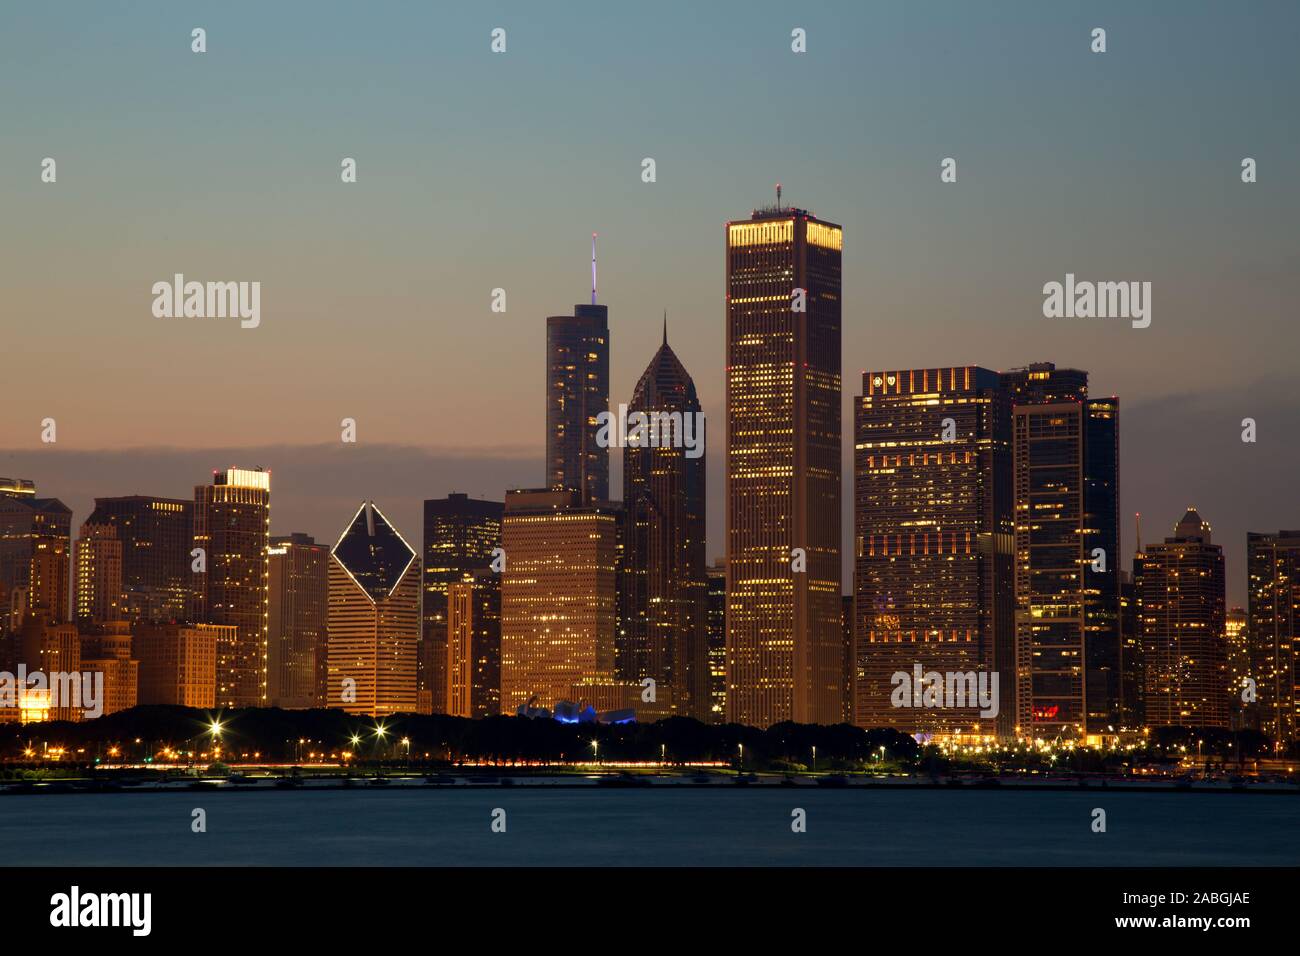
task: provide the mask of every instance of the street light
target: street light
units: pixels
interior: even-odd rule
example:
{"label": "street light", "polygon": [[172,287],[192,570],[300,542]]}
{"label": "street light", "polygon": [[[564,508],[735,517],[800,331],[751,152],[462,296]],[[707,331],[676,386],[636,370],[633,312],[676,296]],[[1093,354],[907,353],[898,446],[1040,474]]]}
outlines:
{"label": "street light", "polygon": [[598,741],[593,739],[592,742],[593,752],[593,756],[598,766],[599,765],[598,752]]}
{"label": "street light", "polygon": [[814,744],[811,749],[812,753],[812,771],[815,772],[816,770],[816,755],[817,749]]}

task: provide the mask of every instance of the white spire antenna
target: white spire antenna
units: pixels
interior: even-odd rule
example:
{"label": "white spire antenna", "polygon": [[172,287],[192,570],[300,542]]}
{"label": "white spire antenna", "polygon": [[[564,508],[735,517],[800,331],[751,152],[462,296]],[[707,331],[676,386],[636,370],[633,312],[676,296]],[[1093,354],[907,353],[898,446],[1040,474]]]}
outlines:
{"label": "white spire antenna", "polygon": [[592,253],[591,266],[592,274],[591,305],[597,304],[597,275],[596,252],[596,245],[597,233],[593,232],[592,237]]}

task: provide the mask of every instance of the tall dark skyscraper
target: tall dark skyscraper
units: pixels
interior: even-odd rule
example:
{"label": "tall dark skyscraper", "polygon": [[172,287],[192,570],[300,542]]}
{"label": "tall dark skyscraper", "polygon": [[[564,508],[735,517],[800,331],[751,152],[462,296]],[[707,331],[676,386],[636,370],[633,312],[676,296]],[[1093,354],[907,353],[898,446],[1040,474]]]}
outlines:
{"label": "tall dark skyscraper", "polygon": [[[1251,533],[1247,534],[1248,598],[1247,643],[1250,678],[1255,682],[1256,702],[1246,706],[1247,719],[1273,740],[1279,750],[1297,739],[1300,720],[1300,663],[1296,656],[1300,648],[1300,530],[1284,530],[1274,533]],[[1238,686],[1233,692],[1240,696],[1243,690]]]}
{"label": "tall dark skyscraper", "polygon": [[709,566],[706,570],[708,586],[708,637],[710,673],[711,723],[721,723],[726,721],[726,577],[725,568],[720,562]]}
{"label": "tall dark skyscraper", "polygon": [[609,409],[610,379],[609,375],[610,345],[607,307],[596,303],[595,272],[595,249],[593,236],[592,283],[591,305],[576,304],[573,316],[552,316],[547,319],[546,480],[550,490],[579,490],[586,501],[608,499],[609,479],[609,452],[595,441],[599,429],[598,416]]}
{"label": "tall dark skyscraper", "polygon": [[325,705],[327,670],[328,583],[329,547],[302,532],[271,538],[269,550],[268,698],[271,705],[284,708],[306,708]]}
{"label": "tall dark skyscraper", "polygon": [[[908,733],[1009,735],[1014,725],[1015,649],[1014,635],[1011,404],[996,372],[975,366],[866,372],[855,418],[855,721],[860,727],[892,727]],[[982,718],[977,701],[964,708],[894,708],[891,702],[893,673],[911,674],[918,663],[925,672],[998,672],[999,712],[996,718]]]}
{"label": "tall dark skyscraper", "polygon": [[1015,507],[1015,574],[1017,649],[1016,735],[1027,738],[1078,737],[1109,734],[1120,729],[1121,653],[1119,581],[1118,402],[1116,398],[1089,399],[1086,372],[1040,363],[1002,374],[1003,386],[1012,394]]}
{"label": "tall dark skyscraper", "polygon": [[71,509],[57,499],[36,497],[35,485],[31,481],[0,478],[0,613],[0,633],[16,634],[27,614],[43,613],[49,625],[58,625],[69,617],[71,543]]}
{"label": "tall dark skyscraper", "polygon": [[[616,645],[619,676],[636,682],[649,677],[664,688],[672,688],[675,712],[708,722],[711,713],[707,631],[707,583],[705,565],[705,474],[703,418],[694,383],[669,345],[665,326],[664,341],[637,383],[627,408],[629,415],[640,412],[650,419],[625,447],[623,469],[625,528],[621,581],[622,632]],[[685,437],[695,443],[694,451],[684,446]]]}
{"label": "tall dark skyscraper", "polygon": [[1225,628],[1226,604],[1223,548],[1212,543],[1211,527],[1191,508],[1175,527],[1174,536],[1143,548],[1142,597],[1142,656],[1145,667],[1145,713],[1147,726],[1218,727],[1229,727],[1227,648]]}
{"label": "tall dark skyscraper", "polygon": [[269,560],[269,518],[270,472],[232,468],[214,473],[212,484],[195,486],[194,546],[205,553],[206,571],[197,575],[198,620],[204,623],[236,626],[232,644],[225,631],[217,649],[217,707],[266,706],[268,693]]}
{"label": "tall dark skyscraper", "polygon": [[763,727],[785,720],[832,724],[842,718],[843,638],[841,623],[841,227],[780,203],[754,212],[751,218],[726,224],[727,594],[728,720]]}
{"label": "tall dark skyscraper", "polygon": [[194,546],[194,501],[143,495],[95,498],[95,508],[85,523],[86,527],[111,526],[122,545],[122,618],[135,622],[174,622],[190,620],[196,583],[201,583],[191,569],[191,550]]}
{"label": "tall dark skyscraper", "polygon": [[448,587],[489,566],[495,549],[501,546],[501,527],[504,505],[500,502],[470,498],[464,493],[453,493],[445,498],[424,500],[423,575],[423,633],[419,668],[420,708],[422,712],[444,712],[447,700]]}

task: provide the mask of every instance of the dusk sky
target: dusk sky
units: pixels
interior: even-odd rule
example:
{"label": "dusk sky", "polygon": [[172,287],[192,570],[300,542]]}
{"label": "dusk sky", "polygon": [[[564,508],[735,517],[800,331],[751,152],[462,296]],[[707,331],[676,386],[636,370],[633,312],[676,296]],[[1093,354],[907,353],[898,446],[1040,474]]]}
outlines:
{"label": "dusk sky", "polygon": [[[1244,533],[1300,527],[1300,403],[1295,394],[1300,148],[1300,8],[1294,4],[788,3],[532,3],[506,4],[355,4],[5,4],[0,15],[0,213],[3,224],[0,475],[30,478],[85,519],[93,496],[151,492],[185,498],[217,468],[261,465],[273,469],[272,532],[306,531],[332,543],[362,498],[374,498],[411,542],[419,540],[419,500],[458,490],[500,499],[506,487],[542,484],[544,320],[588,299],[590,233],[600,233],[600,300],[611,309],[613,404],[625,401],[660,341],[662,314],[709,417],[709,557],[722,555],[724,224],[771,200],[778,180],[787,201],[843,225],[845,556],[850,550],[852,407],[864,370],[978,364],[1001,370],[1041,360],[1089,370],[1093,394],[1121,396],[1123,564],[1133,549],[1132,512],[1142,511],[1145,540],[1158,541],[1193,503],[1228,550],[1228,600],[1244,602]],[[261,327],[241,330],[237,319],[155,318],[151,286],[178,273],[197,281],[261,281]],[[1153,322],[1044,318],[1042,285],[1069,274],[1097,281],[1150,281]],[[359,444],[339,443],[341,418],[357,419]],[[1107,29],[1107,53],[1089,52],[1092,28]],[[357,159],[358,183],[340,182],[342,158]],[[41,444],[41,419],[57,420],[57,444]],[[1258,183],[1241,182],[1242,157],[1258,161]],[[206,28],[208,53],[191,53],[192,28]],[[944,157],[957,159],[957,183],[939,182]],[[489,51],[492,28],[507,30],[507,53]],[[1258,443],[1241,442],[1244,417],[1258,420]],[[807,30],[807,54],[790,51],[794,27]],[[41,182],[42,158],[57,160],[57,183]],[[642,158],[656,159],[657,183],[641,182]],[[507,290],[507,313],[489,310],[496,287]]]}

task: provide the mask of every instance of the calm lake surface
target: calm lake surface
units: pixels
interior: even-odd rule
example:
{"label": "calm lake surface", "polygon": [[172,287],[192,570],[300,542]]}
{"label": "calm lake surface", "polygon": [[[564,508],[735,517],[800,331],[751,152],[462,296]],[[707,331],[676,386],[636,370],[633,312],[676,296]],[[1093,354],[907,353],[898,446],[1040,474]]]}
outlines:
{"label": "calm lake surface", "polygon": [[[601,866],[792,865],[1294,866],[1300,863],[1300,798],[1287,795],[1166,793],[970,791],[797,788],[670,787],[617,790],[589,788],[426,788],[371,790],[15,795],[0,797],[0,843],[8,860],[26,865],[413,865]],[[506,833],[492,833],[489,825],[494,807],[506,810]],[[207,810],[207,833],[191,832],[191,810]],[[807,833],[791,832],[792,808],[807,812]],[[1095,806],[1107,812],[1107,833],[1090,831]]]}

